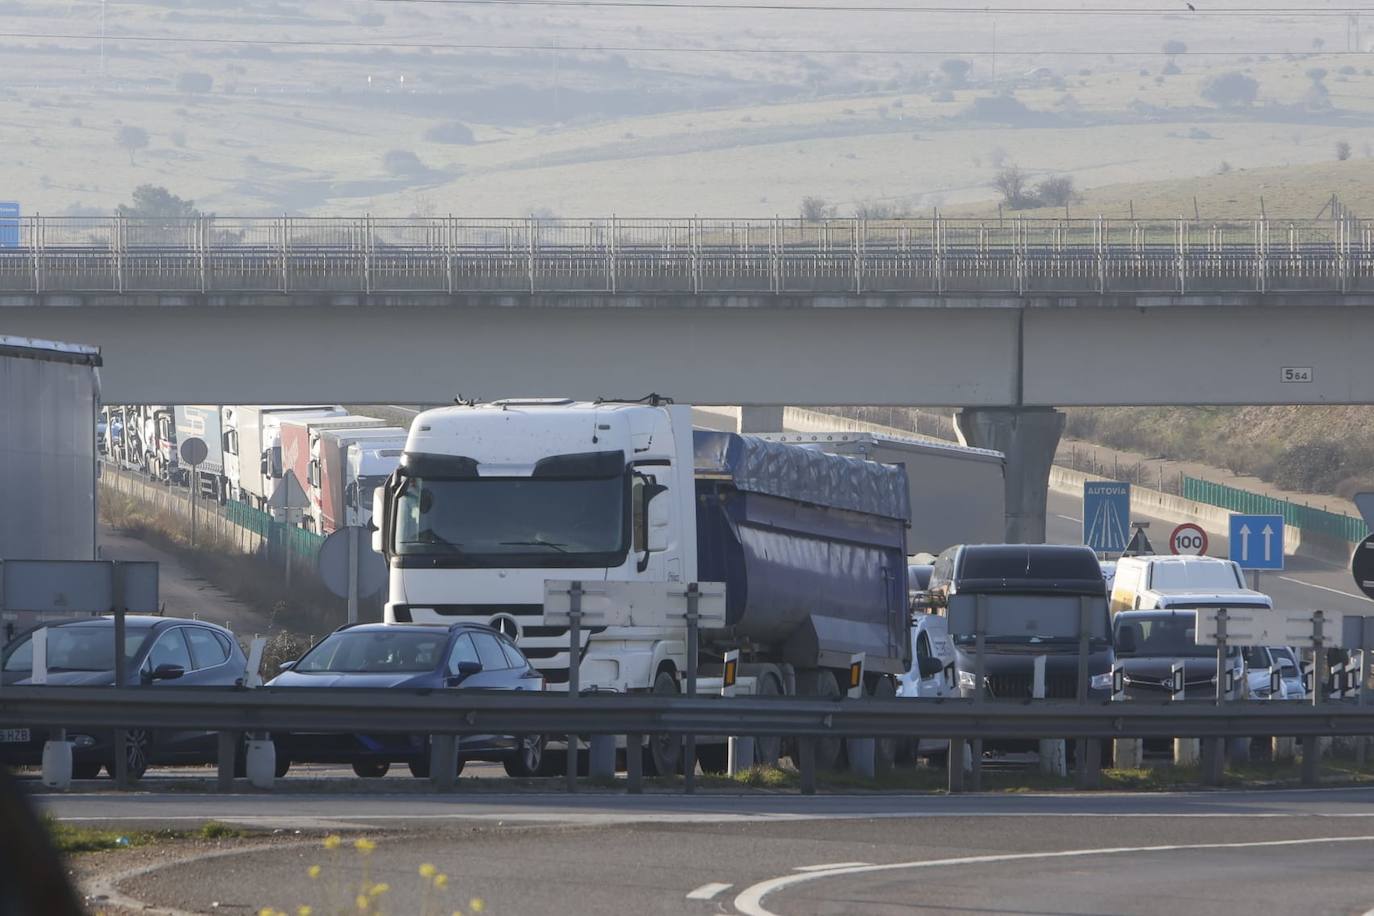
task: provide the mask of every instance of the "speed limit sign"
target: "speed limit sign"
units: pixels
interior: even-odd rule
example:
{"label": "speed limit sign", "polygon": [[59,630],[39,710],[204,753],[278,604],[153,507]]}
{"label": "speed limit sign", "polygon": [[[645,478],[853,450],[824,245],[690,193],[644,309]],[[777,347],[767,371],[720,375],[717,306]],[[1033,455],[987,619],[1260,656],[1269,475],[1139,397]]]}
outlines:
{"label": "speed limit sign", "polygon": [[1205,555],[1208,548],[1208,538],[1206,533],[1200,526],[1190,523],[1178,525],[1170,535],[1170,549],[1172,554],[1196,556]]}

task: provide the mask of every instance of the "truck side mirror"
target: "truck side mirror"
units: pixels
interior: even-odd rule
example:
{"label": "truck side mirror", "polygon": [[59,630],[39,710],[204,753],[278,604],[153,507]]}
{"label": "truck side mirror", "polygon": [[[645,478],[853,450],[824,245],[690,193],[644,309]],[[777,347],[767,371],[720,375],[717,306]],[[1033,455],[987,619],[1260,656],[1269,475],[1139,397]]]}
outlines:
{"label": "truck side mirror", "polygon": [[389,479],[387,485],[375,487],[373,494],[372,517],[369,522],[372,548],[375,552],[385,555],[386,506],[387,496],[391,489]]}

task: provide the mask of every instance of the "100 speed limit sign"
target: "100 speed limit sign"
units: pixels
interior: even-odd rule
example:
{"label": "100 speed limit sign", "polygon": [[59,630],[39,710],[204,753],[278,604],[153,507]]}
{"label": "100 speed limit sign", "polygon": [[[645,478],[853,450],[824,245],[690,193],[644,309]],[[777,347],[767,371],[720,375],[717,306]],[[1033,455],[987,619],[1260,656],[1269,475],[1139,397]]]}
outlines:
{"label": "100 speed limit sign", "polygon": [[1170,537],[1170,551],[1176,555],[1200,556],[1206,554],[1208,547],[1208,538],[1206,533],[1200,526],[1190,523],[1186,523],[1178,526],[1174,529]]}

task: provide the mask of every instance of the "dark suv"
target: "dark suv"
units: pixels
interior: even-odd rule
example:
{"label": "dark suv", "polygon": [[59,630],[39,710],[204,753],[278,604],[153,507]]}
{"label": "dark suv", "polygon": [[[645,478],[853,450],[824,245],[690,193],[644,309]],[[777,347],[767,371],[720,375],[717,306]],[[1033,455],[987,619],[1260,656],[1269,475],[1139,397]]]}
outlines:
{"label": "dark suv", "polygon": [[[131,687],[203,686],[234,686],[243,680],[248,662],[232,633],[223,627],[197,620],[127,615],[124,644],[126,684]],[[30,684],[33,659],[32,634],[39,629],[47,629],[47,684],[55,686],[113,686],[115,682],[114,618],[98,617],[48,624],[21,635],[6,648],[0,668],[4,686]],[[126,761],[130,778],[138,778],[153,764],[210,763],[216,761],[216,738],[212,732],[127,730],[126,734]],[[78,729],[67,735],[73,746],[73,777],[95,778],[103,765],[113,772],[114,730]],[[0,765],[39,765],[48,735],[47,729],[11,728],[0,722]]]}

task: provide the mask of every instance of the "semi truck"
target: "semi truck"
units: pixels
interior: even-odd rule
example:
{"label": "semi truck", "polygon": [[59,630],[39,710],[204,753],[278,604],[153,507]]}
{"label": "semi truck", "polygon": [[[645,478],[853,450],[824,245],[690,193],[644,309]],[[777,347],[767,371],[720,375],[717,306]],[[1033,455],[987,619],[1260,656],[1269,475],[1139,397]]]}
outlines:
{"label": "semi truck", "polygon": [[[354,430],[385,427],[385,421],[375,418],[351,415],[314,418],[283,419],[280,424],[280,465],[273,468],[279,479],[291,472],[307,495],[314,453],[313,445],[321,431],[328,429],[345,429]],[[301,516],[301,526],[314,530],[314,516],[308,502]]]}
{"label": "semi truck", "polygon": [[398,449],[404,446],[407,431],[401,428],[384,426],[373,428],[319,429],[311,432],[311,457],[305,489],[311,501],[310,516],[315,533],[326,535],[345,525],[345,491],[347,484],[347,450],[351,445],[359,443],[373,443]]}
{"label": "semi truck", "polygon": [[387,440],[375,441],[357,441],[350,443],[347,449],[344,494],[344,524],[350,526],[368,526],[373,516],[373,494],[397,468],[404,449],[405,438],[395,444]]}
{"label": "semi truck", "polygon": [[230,405],[223,408],[225,444],[224,471],[229,494],[233,498],[262,509],[275,490],[275,481],[281,476],[271,473],[275,463],[279,466],[280,424],[283,419],[321,418],[344,415],[348,412],[338,405],[261,406],[247,405]]}
{"label": "semi truck", "polygon": [[761,434],[761,438],[903,467],[907,473],[911,497],[910,526],[907,537],[909,552],[935,555],[953,545],[963,543],[996,543],[1005,535],[1005,456],[1000,452],[923,439],[889,436],[862,432],[826,431],[821,432]]}
{"label": "semi truck", "polygon": [[216,405],[176,405],[174,409],[177,444],[183,443],[190,438],[198,438],[204,441],[207,450],[205,459],[193,470],[188,466],[182,468],[191,490],[203,497],[223,502],[225,495],[224,456],[224,439],[221,408]]}
{"label": "semi truck", "polygon": [[[375,496],[373,545],[388,561],[390,579],[384,619],[395,622],[473,621],[492,625],[513,638],[544,676],[549,690],[567,689],[570,662],[568,629],[543,623],[546,580],[726,584],[726,625],[700,631],[701,673],[719,672],[725,651],[741,652],[740,676],[753,693],[838,697],[853,654],[864,653],[865,691],[875,696],[895,696],[895,678],[910,669],[906,534],[911,502],[902,468],[739,434],[693,430],[690,408],[656,401],[625,403],[535,399],[449,407],[422,412],[413,422],[399,466]],[[687,661],[687,629],[681,617],[636,605],[633,626],[584,626],[579,647],[581,687],[599,691],[665,694],[680,692]],[[675,772],[680,762],[680,743],[661,735],[650,741],[646,761],[659,773]],[[835,766],[843,744],[832,740],[817,742],[817,765]],[[774,762],[782,750],[777,738],[756,740],[756,761]],[[880,755],[894,755],[896,742],[880,742]],[[723,748],[715,743],[702,747],[703,761]]]}

